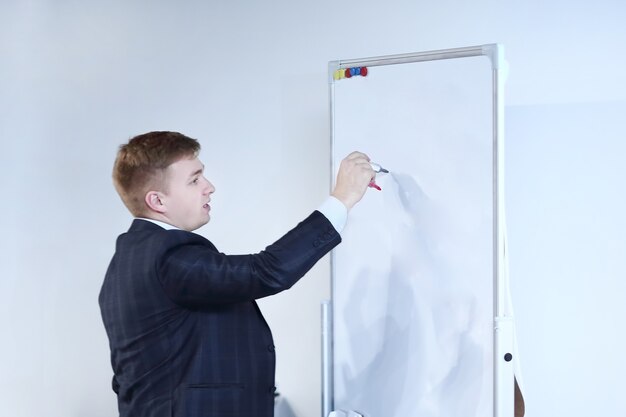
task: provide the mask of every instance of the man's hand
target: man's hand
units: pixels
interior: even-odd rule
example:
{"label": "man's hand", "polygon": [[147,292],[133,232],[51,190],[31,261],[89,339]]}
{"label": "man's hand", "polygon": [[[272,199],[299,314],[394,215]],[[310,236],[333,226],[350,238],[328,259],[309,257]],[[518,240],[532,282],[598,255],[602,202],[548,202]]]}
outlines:
{"label": "man's hand", "polygon": [[354,151],[342,160],[337,176],[335,188],[331,194],[342,202],[346,206],[349,211],[356,203],[360,201],[368,187],[369,183],[375,178],[376,174],[369,163],[370,159],[366,154]]}

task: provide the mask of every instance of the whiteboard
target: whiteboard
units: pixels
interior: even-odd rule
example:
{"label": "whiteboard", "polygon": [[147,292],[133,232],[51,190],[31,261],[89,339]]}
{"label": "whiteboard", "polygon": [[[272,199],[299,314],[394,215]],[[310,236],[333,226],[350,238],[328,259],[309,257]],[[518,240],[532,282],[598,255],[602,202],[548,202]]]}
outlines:
{"label": "whiteboard", "polygon": [[[433,54],[412,62],[411,56],[395,56],[398,60],[373,59],[331,63],[332,166],[335,173],[343,157],[354,150],[361,150],[392,173],[379,175],[376,181],[383,191],[370,190],[352,211],[342,235],[343,241],[332,253],[332,349],[331,394],[333,410],[354,410],[367,417],[479,417],[494,416],[494,319],[497,307],[498,233],[498,141],[492,57],[481,51],[476,55]],[[339,77],[337,71],[344,71],[344,67],[367,67],[367,76]]]}

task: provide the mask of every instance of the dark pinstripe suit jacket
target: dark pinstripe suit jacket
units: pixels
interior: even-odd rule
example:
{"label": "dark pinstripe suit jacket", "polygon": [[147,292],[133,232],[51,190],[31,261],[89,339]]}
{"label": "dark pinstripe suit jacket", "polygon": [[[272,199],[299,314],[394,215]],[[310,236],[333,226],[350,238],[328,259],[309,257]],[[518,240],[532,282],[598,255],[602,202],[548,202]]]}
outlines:
{"label": "dark pinstripe suit jacket", "polygon": [[287,234],[257,255],[223,255],[206,239],[194,233],[177,230],[167,230],[147,221],[135,220],[129,230],[118,238],[115,252],[106,274],[99,298],[102,317],[110,343],[112,367],[114,372],[113,389],[117,394],[120,417],[268,417],[273,415],[275,353],[271,332],[254,300],[288,289],[309,270],[320,258],[340,242],[340,237],[325,216],[316,211]]}

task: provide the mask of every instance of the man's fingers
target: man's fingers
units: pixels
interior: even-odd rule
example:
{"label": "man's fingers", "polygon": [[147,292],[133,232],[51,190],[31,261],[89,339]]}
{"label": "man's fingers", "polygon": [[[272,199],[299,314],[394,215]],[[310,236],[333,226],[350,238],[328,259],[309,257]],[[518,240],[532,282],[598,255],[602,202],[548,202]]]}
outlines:
{"label": "man's fingers", "polygon": [[361,158],[365,159],[369,164],[370,159],[366,154],[358,151],[353,151],[344,159],[349,160],[353,160]]}

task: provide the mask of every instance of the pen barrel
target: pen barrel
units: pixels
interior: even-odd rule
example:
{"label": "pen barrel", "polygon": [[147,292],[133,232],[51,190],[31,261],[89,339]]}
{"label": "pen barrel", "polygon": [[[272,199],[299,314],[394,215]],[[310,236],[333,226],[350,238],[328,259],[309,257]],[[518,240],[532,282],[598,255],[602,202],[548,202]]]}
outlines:
{"label": "pen barrel", "polygon": [[372,162],[370,162],[370,165],[375,172],[378,173],[388,173],[389,171],[385,169],[380,165],[376,163]]}

